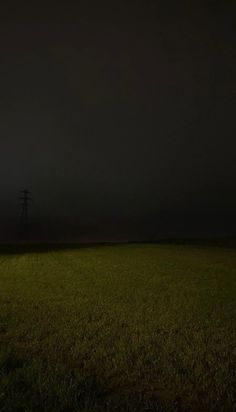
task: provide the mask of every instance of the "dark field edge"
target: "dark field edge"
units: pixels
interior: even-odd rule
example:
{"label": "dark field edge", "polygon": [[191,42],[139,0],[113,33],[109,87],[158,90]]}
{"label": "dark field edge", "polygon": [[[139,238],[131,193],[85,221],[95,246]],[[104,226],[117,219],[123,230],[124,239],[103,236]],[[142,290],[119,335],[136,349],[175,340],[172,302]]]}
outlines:
{"label": "dark field edge", "polygon": [[0,244],[0,255],[15,254],[38,253],[56,252],[57,251],[90,248],[107,247],[112,246],[121,247],[127,245],[155,245],[185,246],[208,247],[214,247],[236,249],[236,237],[228,237],[226,238],[206,238],[204,239],[200,238],[192,239],[186,238],[182,239],[168,238],[152,241],[143,240],[137,241],[111,242],[72,243],[49,243],[45,242],[45,243],[6,244]]}

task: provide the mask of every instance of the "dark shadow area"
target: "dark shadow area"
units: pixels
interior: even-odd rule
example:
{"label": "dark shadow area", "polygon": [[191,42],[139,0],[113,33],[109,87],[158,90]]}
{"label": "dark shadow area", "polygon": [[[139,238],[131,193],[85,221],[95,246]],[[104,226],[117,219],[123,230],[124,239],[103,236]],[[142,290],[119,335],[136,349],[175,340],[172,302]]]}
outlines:
{"label": "dark shadow area", "polygon": [[160,239],[159,241],[149,242],[148,243],[166,244],[171,245],[183,245],[190,246],[213,247],[234,248],[236,247],[236,238],[234,237],[222,237],[218,238],[188,238],[184,238],[180,239],[174,238]]}
{"label": "dark shadow area", "polygon": [[67,250],[79,249],[108,246],[111,245],[116,245],[111,243],[97,243],[83,244],[73,243],[75,244],[67,243],[61,243],[57,244],[51,243],[45,243],[43,244],[17,244],[9,245],[11,244],[0,245],[0,255],[9,255],[35,253],[46,253]]}
{"label": "dark shadow area", "polygon": [[97,242],[85,243],[58,243],[24,244],[4,244],[0,245],[0,255],[13,255],[33,253],[45,253],[61,251],[81,249],[90,248],[117,247],[121,247],[125,245],[143,245],[141,244],[149,245],[171,245],[175,246],[180,245],[186,246],[207,247],[234,248],[236,248],[236,238],[232,237],[228,238],[196,239],[176,239],[172,238],[155,240],[156,241],[146,241],[114,242]]}

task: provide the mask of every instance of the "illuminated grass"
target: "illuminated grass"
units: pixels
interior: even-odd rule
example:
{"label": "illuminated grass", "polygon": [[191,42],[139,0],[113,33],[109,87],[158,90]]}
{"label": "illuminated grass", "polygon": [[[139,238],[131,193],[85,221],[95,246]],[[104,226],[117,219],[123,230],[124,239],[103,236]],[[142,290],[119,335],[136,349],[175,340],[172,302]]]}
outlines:
{"label": "illuminated grass", "polygon": [[236,410],[235,389],[235,278],[236,258],[235,249],[224,247],[143,244],[137,245],[103,246],[83,247],[53,250],[47,249],[9,252],[5,249],[0,258],[0,411],[50,412],[83,411],[201,411],[232,411]]}

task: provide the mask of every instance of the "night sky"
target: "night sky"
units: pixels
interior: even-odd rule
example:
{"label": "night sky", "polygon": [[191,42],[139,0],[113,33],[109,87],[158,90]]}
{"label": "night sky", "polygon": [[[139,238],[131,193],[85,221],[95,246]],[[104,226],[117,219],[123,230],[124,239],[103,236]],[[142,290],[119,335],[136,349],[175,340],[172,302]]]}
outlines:
{"label": "night sky", "polygon": [[16,240],[19,211],[18,191],[25,187],[32,191],[31,220],[32,238],[62,240],[124,240],[182,236],[223,236],[236,234],[236,118],[235,1],[190,2],[145,1],[133,2],[111,1],[106,3],[97,1],[52,3],[9,4],[0,9],[0,188],[0,215],[1,241]]}

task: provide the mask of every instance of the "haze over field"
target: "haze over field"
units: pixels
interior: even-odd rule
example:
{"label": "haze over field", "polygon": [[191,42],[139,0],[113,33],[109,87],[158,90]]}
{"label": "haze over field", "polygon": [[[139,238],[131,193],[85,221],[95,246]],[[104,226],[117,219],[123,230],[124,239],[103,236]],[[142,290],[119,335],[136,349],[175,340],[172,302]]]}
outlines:
{"label": "haze over field", "polygon": [[1,37],[0,95],[0,240],[5,241],[16,241],[19,214],[18,191],[26,187],[32,191],[34,201],[31,208],[33,237],[37,240],[112,240],[145,239],[167,236],[224,236],[236,234],[236,202],[235,179],[236,174],[235,69],[235,2],[175,2],[143,1],[132,3],[125,1],[114,2],[102,1],[54,3],[49,1],[44,8],[43,2],[27,4],[7,2],[1,5],[0,22]]}

